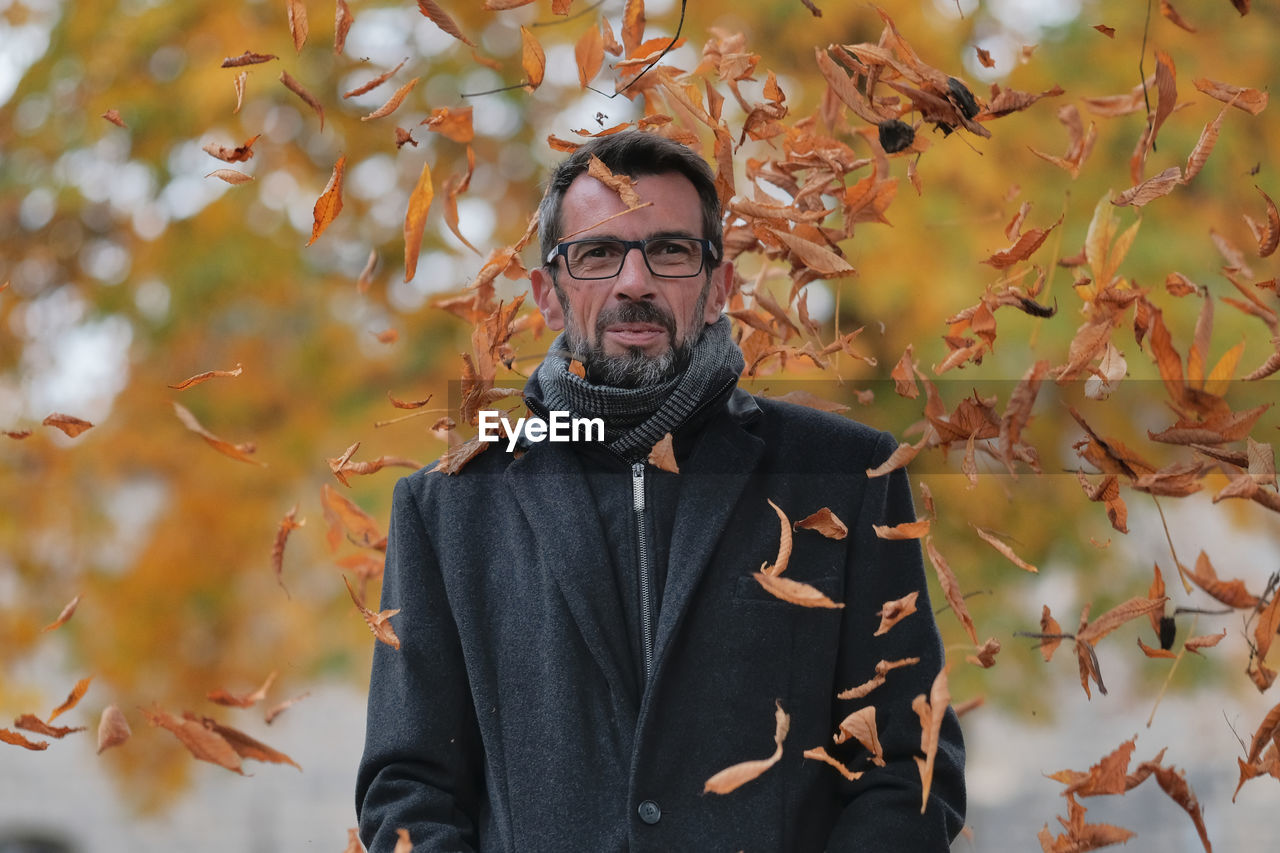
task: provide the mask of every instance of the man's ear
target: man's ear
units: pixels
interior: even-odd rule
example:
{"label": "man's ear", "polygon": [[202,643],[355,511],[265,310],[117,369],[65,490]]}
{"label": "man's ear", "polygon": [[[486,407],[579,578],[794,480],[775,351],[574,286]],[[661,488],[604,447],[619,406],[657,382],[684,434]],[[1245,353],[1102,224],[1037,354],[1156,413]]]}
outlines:
{"label": "man's ear", "polygon": [[530,276],[533,296],[548,328],[554,331],[560,331],[565,327],[563,307],[555,288],[554,282],[550,273],[546,267],[537,267],[531,271]]}
{"label": "man's ear", "polygon": [[710,324],[717,321],[727,301],[729,289],[734,279],[734,266],[732,262],[726,261],[717,266],[711,275],[706,302],[704,308],[704,322]]}

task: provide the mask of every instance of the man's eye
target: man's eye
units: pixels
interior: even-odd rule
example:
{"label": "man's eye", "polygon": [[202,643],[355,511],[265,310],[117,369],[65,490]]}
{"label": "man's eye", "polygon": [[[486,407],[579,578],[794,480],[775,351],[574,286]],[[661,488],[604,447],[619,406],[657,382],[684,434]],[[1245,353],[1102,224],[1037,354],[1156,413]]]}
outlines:
{"label": "man's eye", "polygon": [[692,254],[693,250],[692,245],[685,241],[665,240],[650,242],[649,247],[649,255],[657,257],[686,257]]}
{"label": "man's eye", "polygon": [[595,244],[585,246],[582,253],[582,258],[599,259],[616,257],[618,254],[618,250],[616,246],[612,244]]}

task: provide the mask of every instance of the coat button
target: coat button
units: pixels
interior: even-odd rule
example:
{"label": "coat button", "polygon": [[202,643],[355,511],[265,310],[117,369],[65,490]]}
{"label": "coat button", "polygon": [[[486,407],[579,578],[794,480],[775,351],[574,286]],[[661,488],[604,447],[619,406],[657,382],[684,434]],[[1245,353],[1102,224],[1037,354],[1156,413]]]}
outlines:
{"label": "coat button", "polygon": [[645,823],[651,825],[657,824],[661,818],[661,810],[658,804],[651,800],[645,800],[639,804],[638,810],[638,814],[641,820]]}

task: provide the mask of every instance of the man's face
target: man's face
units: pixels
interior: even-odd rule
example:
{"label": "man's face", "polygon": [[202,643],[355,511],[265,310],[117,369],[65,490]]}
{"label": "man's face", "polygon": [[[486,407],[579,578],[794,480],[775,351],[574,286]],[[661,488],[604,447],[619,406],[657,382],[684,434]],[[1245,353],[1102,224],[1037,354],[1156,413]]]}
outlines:
{"label": "man's face", "polygon": [[[651,274],[640,251],[629,251],[617,276],[599,280],[577,280],[568,275],[563,258],[556,258],[556,280],[544,266],[531,271],[534,297],[550,329],[564,331],[571,353],[587,367],[589,378],[598,383],[627,387],[650,384],[672,376],[684,367],[689,352],[707,324],[716,321],[724,304],[733,265],[725,263],[693,278],[664,278]],[[636,240],[657,236],[702,238],[700,198],[692,184],[679,172],[642,176],[633,183],[642,201],[651,205],[605,220],[627,209],[616,192],[584,172],[569,187],[562,200],[560,229],[567,239],[608,238]]]}

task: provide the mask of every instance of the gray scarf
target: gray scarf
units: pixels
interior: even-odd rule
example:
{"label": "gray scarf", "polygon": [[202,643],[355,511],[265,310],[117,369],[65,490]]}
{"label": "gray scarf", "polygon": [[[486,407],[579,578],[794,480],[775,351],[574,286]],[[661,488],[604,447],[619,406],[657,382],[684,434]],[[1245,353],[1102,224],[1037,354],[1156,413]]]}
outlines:
{"label": "gray scarf", "polygon": [[563,334],[553,342],[547,355],[531,379],[529,390],[549,410],[566,411],[575,416],[602,419],[605,425],[605,443],[608,449],[621,458],[632,461],[646,457],[657,441],[683,424],[700,406],[718,396],[735,382],[744,368],[744,357],[731,337],[729,319],[723,316],[707,327],[692,349],[689,364],[683,372],[662,383],[636,388],[623,388],[593,384],[571,372]]}

